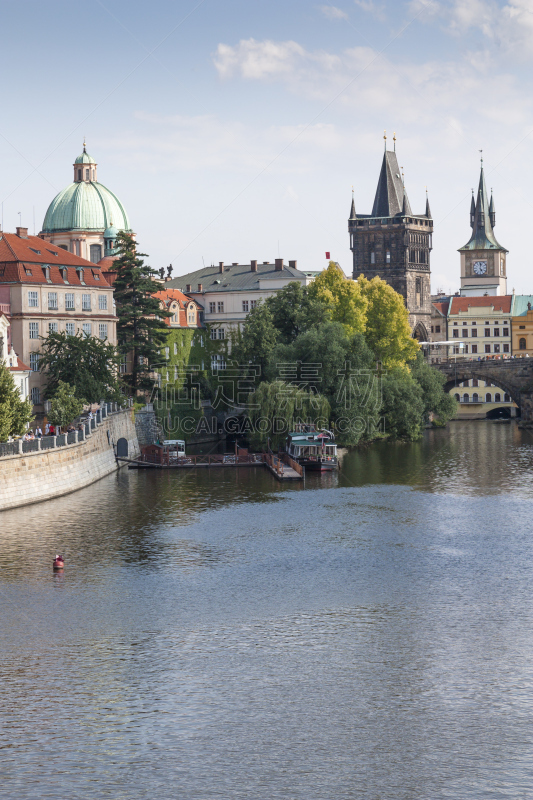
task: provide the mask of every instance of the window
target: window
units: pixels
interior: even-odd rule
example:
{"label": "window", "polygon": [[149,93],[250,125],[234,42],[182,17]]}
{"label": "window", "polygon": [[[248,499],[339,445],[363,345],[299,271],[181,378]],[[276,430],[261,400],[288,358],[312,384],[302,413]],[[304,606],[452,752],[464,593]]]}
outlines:
{"label": "window", "polygon": [[473,344],[471,350],[472,354],[477,354],[478,352],[478,348],[477,344]]}
{"label": "window", "polygon": [[370,254],[370,262],[371,264],[375,264],[375,253],[373,250]]}
{"label": "window", "polygon": [[478,387],[479,383],[478,379],[474,378],[472,381],[472,386],[474,387]]}
{"label": "window", "polygon": [[91,323],[83,323],[82,326],[82,330],[85,337],[90,337],[92,333],[92,327]]}
{"label": "window", "polygon": [[32,276],[32,270],[26,267],[25,268],[25,274],[29,276]]}
{"label": "window", "polygon": [[107,295],[103,294],[102,294],[98,296],[98,300],[99,310],[107,310],[108,307],[107,302]]}
{"label": "window", "polygon": [[102,340],[106,340],[108,336],[108,327],[107,323],[99,323],[99,338]]}
{"label": "window", "polygon": [[127,360],[126,362],[127,357],[126,355],[122,355],[120,360],[119,369],[120,373],[122,374],[126,373],[127,365]]}
{"label": "window", "polygon": [[506,393],[504,396],[504,402],[509,402],[511,401],[510,396]]}
{"label": "window", "polygon": [[454,396],[455,400],[458,402],[460,402],[460,396],[457,392]]}
{"label": "window", "polygon": [[519,328],[521,330],[525,330],[526,326],[524,325],[520,325]]}
{"label": "window", "polygon": [[462,337],[464,338],[468,338],[468,329],[464,328],[462,330]]}
{"label": "window", "polygon": [[500,333],[500,329],[498,328],[494,328],[494,331],[493,336],[495,337],[499,337]]}
{"label": "window", "polygon": [[472,334],[472,338],[476,338],[478,334],[477,332],[477,328],[473,328],[472,331],[471,336]]}
{"label": "window", "polygon": [[91,309],[91,295],[89,294],[82,294],[82,310],[86,311],[90,311]]}
{"label": "window", "polygon": [[40,391],[38,387],[33,387],[31,390],[31,400],[33,404],[39,404],[40,402]]}
{"label": "window", "polygon": [[35,352],[31,352],[33,353],[30,353],[30,367],[33,372],[37,372],[39,369],[39,364],[40,354]]}
{"label": "window", "polygon": [[441,332],[441,328],[440,325],[436,325],[435,327],[435,331],[436,333],[440,333]]}
{"label": "window", "polygon": [[458,325],[458,322],[454,322],[453,325],[456,326]]}
{"label": "window", "polygon": [[223,355],[215,355],[217,354],[211,356],[211,369],[214,371],[218,370],[222,370],[226,368],[226,364],[225,359]]}
{"label": "window", "polygon": [[176,356],[178,351],[177,348],[177,342],[175,341],[173,345],[174,356],[175,354]]}
{"label": "window", "polygon": [[51,310],[56,310],[58,307],[58,297],[57,292],[48,292],[48,309]]}
{"label": "window", "polygon": [[164,349],[165,351],[165,359],[168,360],[169,360],[170,356],[170,349],[167,345]]}
{"label": "window", "polygon": [[476,403],[479,402],[479,397],[478,393],[473,393],[472,398],[472,402]]}
{"label": "window", "polygon": [[218,331],[218,338],[219,340],[223,340],[225,337],[225,329],[223,328],[219,328]]}
{"label": "window", "polygon": [[38,307],[38,292],[36,291],[29,291],[28,294],[28,303],[29,307]]}
{"label": "window", "polygon": [[224,302],[218,302],[217,305],[217,309],[218,313],[224,313]]}
{"label": "window", "polygon": [[71,322],[67,322],[66,325],[66,334],[69,335],[75,335],[75,324]]}
{"label": "window", "polygon": [[468,345],[465,345],[463,349],[463,353],[466,354],[468,354],[469,349]]}
{"label": "window", "polygon": [[503,328],[502,335],[505,336],[509,336],[509,329],[507,328]]}
{"label": "window", "polygon": [[101,250],[101,245],[92,244],[90,247],[90,261],[93,263],[97,263],[102,259]]}
{"label": "window", "polygon": [[85,172],[85,179],[88,180],[89,180],[89,169],[86,169]]}
{"label": "window", "polygon": [[37,322],[30,322],[29,325],[29,338],[31,339],[35,339],[39,338],[39,323]]}
{"label": "window", "polygon": [[215,302],[210,302],[209,305],[209,312],[211,313],[215,313],[216,309],[216,305]]}
{"label": "window", "polygon": [[485,402],[490,403],[492,402],[492,397],[491,393],[486,393],[485,398]]}
{"label": "window", "polygon": [[386,263],[389,264],[390,264],[391,260],[391,255],[390,250],[387,250],[386,253]]}
{"label": "window", "polygon": [[526,350],[526,339],[524,338],[520,338],[519,343],[519,349],[522,350]]}
{"label": "window", "polygon": [[453,338],[459,338],[459,333],[458,329],[454,329],[453,332]]}
{"label": "window", "polygon": [[471,324],[473,326],[477,326],[477,322],[476,321],[472,321]]}
{"label": "window", "polygon": [[463,387],[464,387],[468,388],[469,386],[469,380],[467,380],[462,383]]}
{"label": "window", "polygon": [[58,332],[58,323],[56,322],[49,322],[48,325],[48,330],[49,334],[51,333]]}
{"label": "window", "polygon": [[210,335],[211,340],[213,340],[217,339],[217,332],[216,328],[211,328]]}
{"label": "window", "polygon": [[75,306],[74,297],[74,293],[66,293],[65,296],[65,310],[74,310]]}
{"label": "window", "polygon": [[500,344],[494,344],[494,353],[500,353]]}
{"label": "window", "polygon": [[246,313],[248,313],[249,309],[249,301],[247,300],[243,300],[242,303],[242,311]]}
{"label": "window", "polygon": [[491,348],[490,344],[485,344],[485,348],[484,349],[485,353],[489,353],[491,352]]}
{"label": "window", "polygon": [[491,381],[486,381],[485,384],[486,387],[491,387],[492,385]]}
{"label": "window", "polygon": [[463,396],[463,401],[464,403],[468,403],[469,401],[469,396],[466,392]]}
{"label": "window", "polygon": [[416,251],[414,250],[410,250],[410,262],[412,263],[416,263]]}
{"label": "window", "polygon": [[434,331],[434,327],[432,324],[431,329],[431,333],[435,332]]}
{"label": "window", "polygon": [[251,300],[250,303],[250,308],[252,309],[256,307],[257,305],[257,300]]}
{"label": "window", "polygon": [[503,344],[503,351],[504,353],[508,353],[510,352],[509,345],[510,344],[507,343]]}
{"label": "window", "polygon": [[78,177],[78,181],[81,181],[82,179],[82,170],[80,169],[77,170]]}
{"label": "window", "polygon": [[144,360],[145,362],[144,356],[140,355],[138,357],[138,365],[144,365]]}
{"label": "window", "polygon": [[488,321],[484,321],[486,322],[483,324],[488,325],[490,324]]}
{"label": "window", "polygon": [[499,393],[495,393],[494,400],[496,402],[501,402],[501,394]]}

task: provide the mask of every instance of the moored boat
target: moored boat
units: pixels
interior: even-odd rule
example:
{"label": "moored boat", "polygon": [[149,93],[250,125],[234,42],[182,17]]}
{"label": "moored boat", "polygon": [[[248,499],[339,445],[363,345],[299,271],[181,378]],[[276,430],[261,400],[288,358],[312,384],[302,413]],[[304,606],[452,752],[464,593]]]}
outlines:
{"label": "moored boat", "polygon": [[288,434],[286,446],[286,451],[290,457],[301,465],[305,467],[306,471],[326,471],[338,469],[337,446],[334,441],[334,434],[326,429],[317,430],[313,424],[300,424],[295,426],[295,430]]}

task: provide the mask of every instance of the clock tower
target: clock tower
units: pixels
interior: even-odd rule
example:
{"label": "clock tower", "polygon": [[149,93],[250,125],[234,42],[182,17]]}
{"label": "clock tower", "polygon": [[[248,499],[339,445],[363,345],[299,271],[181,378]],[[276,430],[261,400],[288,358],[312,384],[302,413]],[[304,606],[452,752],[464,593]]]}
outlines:
{"label": "clock tower", "polygon": [[470,224],[473,230],[469,242],[459,250],[461,261],[461,296],[507,295],[506,258],[507,250],[499,244],[494,235],[495,219],[495,207],[492,193],[489,201],[485,184],[483,165],[483,159],[481,159],[481,168],[477,199],[472,195],[470,215]]}

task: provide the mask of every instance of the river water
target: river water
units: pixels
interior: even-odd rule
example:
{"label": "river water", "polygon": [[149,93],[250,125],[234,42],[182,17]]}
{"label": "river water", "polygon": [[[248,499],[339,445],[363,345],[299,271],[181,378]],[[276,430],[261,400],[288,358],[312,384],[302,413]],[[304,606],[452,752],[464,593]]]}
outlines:
{"label": "river water", "polygon": [[[430,431],[416,444],[381,444],[346,454],[339,474],[308,477],[304,486],[279,484],[262,468],[157,473],[124,470],[68,497],[0,514],[0,798],[18,799],[141,800],[256,800],[423,800],[533,797],[533,630],[532,597],[533,437],[511,424],[453,422],[446,431]],[[50,565],[57,549],[66,555],[65,573],[54,575]]]}

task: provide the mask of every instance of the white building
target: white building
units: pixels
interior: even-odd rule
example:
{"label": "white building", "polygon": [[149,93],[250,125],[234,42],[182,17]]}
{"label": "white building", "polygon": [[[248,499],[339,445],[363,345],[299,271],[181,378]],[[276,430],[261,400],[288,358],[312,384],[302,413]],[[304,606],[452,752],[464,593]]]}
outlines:
{"label": "white building", "polygon": [[23,363],[18,357],[11,342],[10,329],[10,322],[7,316],[2,312],[0,312],[0,361],[7,365],[14,379],[15,385],[18,389],[22,399],[25,400],[29,394],[29,382],[30,368]]}

